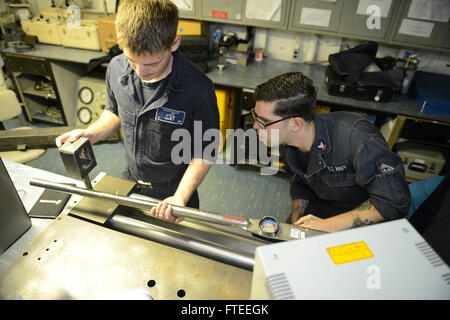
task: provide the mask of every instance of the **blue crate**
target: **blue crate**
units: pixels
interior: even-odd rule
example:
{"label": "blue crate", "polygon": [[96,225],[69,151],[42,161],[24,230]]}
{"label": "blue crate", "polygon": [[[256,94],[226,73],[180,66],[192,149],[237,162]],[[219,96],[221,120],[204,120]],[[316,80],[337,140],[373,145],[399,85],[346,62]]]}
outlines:
{"label": "blue crate", "polygon": [[419,71],[415,74],[411,89],[411,93],[421,111],[421,112],[431,114],[450,115],[450,76]]}

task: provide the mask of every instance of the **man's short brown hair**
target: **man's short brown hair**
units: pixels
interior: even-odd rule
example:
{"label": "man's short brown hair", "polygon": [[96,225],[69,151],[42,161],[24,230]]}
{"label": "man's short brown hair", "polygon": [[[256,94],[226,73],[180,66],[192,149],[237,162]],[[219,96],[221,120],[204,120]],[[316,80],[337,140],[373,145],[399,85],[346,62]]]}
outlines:
{"label": "man's short brown hair", "polygon": [[150,54],[155,54],[165,49],[169,49],[174,41],[176,36],[179,18],[178,13],[178,8],[171,1],[165,0],[122,0],[119,6],[115,21],[118,43],[121,48],[126,48],[130,50],[135,54],[143,54],[147,52]]}

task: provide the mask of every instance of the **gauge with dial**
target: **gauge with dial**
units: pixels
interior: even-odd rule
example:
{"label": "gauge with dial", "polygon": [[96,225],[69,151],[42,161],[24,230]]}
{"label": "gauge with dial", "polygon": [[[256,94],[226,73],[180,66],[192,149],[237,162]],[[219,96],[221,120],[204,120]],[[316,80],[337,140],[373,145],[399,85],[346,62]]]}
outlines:
{"label": "gauge with dial", "polygon": [[86,87],[84,87],[79,90],[79,98],[82,103],[86,104],[90,104],[92,101],[94,97],[94,93],[93,92],[90,88]]}
{"label": "gauge with dial", "polygon": [[86,107],[81,107],[78,111],[78,118],[80,122],[84,124],[88,124],[91,122],[92,118],[92,112]]}
{"label": "gauge with dial", "polygon": [[264,217],[260,220],[259,224],[259,228],[263,235],[270,236],[275,236],[279,229],[279,224],[277,220],[275,218],[271,217]]}

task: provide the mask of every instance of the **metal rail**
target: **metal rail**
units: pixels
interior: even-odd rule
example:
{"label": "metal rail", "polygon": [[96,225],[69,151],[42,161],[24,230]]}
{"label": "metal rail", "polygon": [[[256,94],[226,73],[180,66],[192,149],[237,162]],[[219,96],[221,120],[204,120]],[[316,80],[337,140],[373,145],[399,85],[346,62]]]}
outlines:
{"label": "metal rail", "polygon": [[[121,205],[147,210],[149,210],[157,205],[162,201],[152,198],[140,199],[121,196],[103,192],[92,190],[82,188],[36,178],[30,179],[30,185],[51,189],[57,191],[71,193],[93,198],[113,201]],[[188,218],[225,225],[230,225],[242,227],[247,227],[251,223],[246,219],[229,215],[222,215],[205,211],[201,211],[196,209],[172,205],[172,213],[174,216]]]}

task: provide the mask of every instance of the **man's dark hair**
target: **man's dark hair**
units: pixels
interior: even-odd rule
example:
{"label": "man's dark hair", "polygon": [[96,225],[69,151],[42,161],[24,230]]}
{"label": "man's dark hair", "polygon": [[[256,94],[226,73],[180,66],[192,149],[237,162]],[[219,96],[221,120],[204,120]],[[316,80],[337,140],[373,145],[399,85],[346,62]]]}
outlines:
{"label": "man's dark hair", "polygon": [[276,102],[275,112],[273,113],[282,117],[297,116],[303,118],[306,122],[310,122],[313,120],[315,110],[317,93],[312,80],[307,77],[300,72],[290,72],[277,76],[258,86],[257,87],[255,93],[255,101]]}

